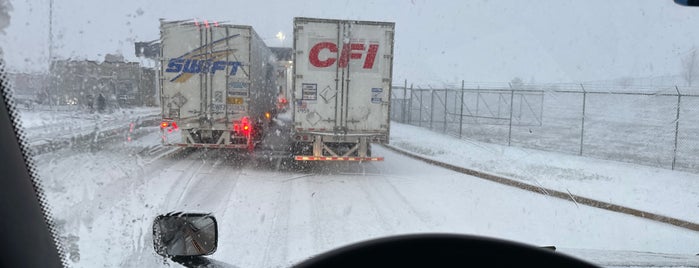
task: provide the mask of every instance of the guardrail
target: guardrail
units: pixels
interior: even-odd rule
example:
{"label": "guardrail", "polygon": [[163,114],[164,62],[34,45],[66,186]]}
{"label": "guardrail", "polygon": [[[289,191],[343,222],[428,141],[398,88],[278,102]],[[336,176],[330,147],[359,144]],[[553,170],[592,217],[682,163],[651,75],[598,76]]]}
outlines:
{"label": "guardrail", "polygon": [[35,155],[43,154],[65,148],[85,149],[94,150],[98,149],[108,142],[114,142],[120,139],[127,141],[135,139],[148,133],[147,130],[142,129],[142,127],[149,126],[158,126],[161,116],[155,115],[142,118],[138,118],[124,125],[113,126],[108,128],[102,128],[96,127],[93,131],[85,133],[78,133],[67,138],[62,138],[30,143],[30,148]]}

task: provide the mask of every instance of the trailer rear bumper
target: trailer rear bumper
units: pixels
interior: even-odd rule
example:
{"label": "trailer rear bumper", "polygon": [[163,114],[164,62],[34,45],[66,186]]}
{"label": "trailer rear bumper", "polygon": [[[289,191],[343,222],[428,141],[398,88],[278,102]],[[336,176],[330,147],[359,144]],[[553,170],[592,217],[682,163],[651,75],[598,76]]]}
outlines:
{"label": "trailer rear bumper", "polygon": [[385,159],[382,157],[328,157],[322,156],[318,157],[314,156],[304,156],[299,155],[295,156],[295,161],[382,161]]}
{"label": "trailer rear bumper", "polygon": [[203,148],[217,148],[224,149],[222,148],[235,149],[247,149],[249,146],[246,144],[201,144],[197,143],[195,144],[189,143],[177,143],[171,145],[181,147]]}
{"label": "trailer rear bumper", "polygon": [[170,146],[193,148],[229,149],[246,149],[251,152],[254,150],[257,143],[256,137],[251,131],[243,136],[238,136],[235,131],[225,130],[207,130],[181,129],[182,139],[178,142],[167,142],[164,138],[163,145]]}
{"label": "trailer rear bumper", "polygon": [[[381,133],[377,134],[373,133],[351,133],[345,134],[323,133],[296,133],[296,144],[293,151],[295,161],[383,161],[383,157],[375,157],[371,155],[371,141],[381,141],[385,140],[386,135]],[[304,137],[299,140],[299,136]]]}

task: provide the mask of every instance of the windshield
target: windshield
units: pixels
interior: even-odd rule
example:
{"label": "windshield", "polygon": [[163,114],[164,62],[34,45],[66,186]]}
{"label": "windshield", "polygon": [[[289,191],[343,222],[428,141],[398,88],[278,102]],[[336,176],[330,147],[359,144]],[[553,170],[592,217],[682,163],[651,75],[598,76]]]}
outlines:
{"label": "windshield", "polygon": [[494,237],[539,246],[555,246],[559,251],[604,266],[697,266],[699,242],[699,46],[699,8],[679,6],[671,1],[505,1],[205,1],[102,1],[4,0],[0,2],[0,45],[4,67],[32,159],[66,263],[75,267],[159,267],[175,263],[157,255],[153,247],[153,221],[158,215],[174,212],[211,213],[218,223],[218,246],[210,258],[239,267],[287,267],[330,249],[373,238],[412,233],[455,233]]}

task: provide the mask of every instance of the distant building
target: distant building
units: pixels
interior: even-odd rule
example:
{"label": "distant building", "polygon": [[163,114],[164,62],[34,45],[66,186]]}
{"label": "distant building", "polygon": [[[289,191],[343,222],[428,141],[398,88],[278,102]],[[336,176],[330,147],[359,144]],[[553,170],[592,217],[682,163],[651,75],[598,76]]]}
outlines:
{"label": "distant building", "polygon": [[158,60],[160,56],[160,40],[154,40],[146,42],[135,42],[135,55],[138,57],[143,57],[154,60]]}
{"label": "distant building", "polygon": [[64,105],[71,105],[92,106],[96,98],[101,94],[106,98],[110,106],[125,107],[155,105],[154,90],[155,70],[141,67],[138,62],[125,62],[123,56],[107,54],[103,63],[86,60],[59,60],[52,62],[50,67],[51,79],[51,86],[50,97],[53,104]]}
{"label": "distant building", "polygon": [[41,99],[45,100],[46,93],[49,86],[49,75],[46,73],[7,73],[6,79],[9,83],[13,91],[13,97],[19,108],[28,109],[33,109],[37,104],[41,104]]}
{"label": "distant building", "polygon": [[284,95],[287,99],[291,99],[292,80],[293,52],[293,48],[283,47],[271,47],[272,52],[273,52],[277,59],[277,72],[276,76],[277,78],[276,83],[278,87],[278,92]]}
{"label": "distant building", "polygon": [[35,100],[42,92],[46,91],[49,85],[49,75],[46,73],[8,73],[7,76],[8,80],[12,86],[14,93],[15,98],[22,99],[30,99]]}
{"label": "distant building", "polygon": [[106,54],[105,57],[105,63],[124,63],[125,61],[123,55],[119,54]]}

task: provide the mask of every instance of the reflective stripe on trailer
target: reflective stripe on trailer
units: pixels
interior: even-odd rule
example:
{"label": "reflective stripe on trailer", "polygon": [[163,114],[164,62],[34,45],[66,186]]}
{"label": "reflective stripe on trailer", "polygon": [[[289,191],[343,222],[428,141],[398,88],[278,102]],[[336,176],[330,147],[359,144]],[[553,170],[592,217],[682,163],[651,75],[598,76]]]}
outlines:
{"label": "reflective stripe on trailer", "polygon": [[227,144],[229,145],[223,144],[193,144],[179,143],[174,145],[181,147],[207,148],[225,148],[240,149],[244,149],[249,147],[245,144]]}
{"label": "reflective stripe on trailer", "polygon": [[304,156],[295,156],[295,160],[300,161],[382,161],[385,159],[382,157],[326,157]]}

